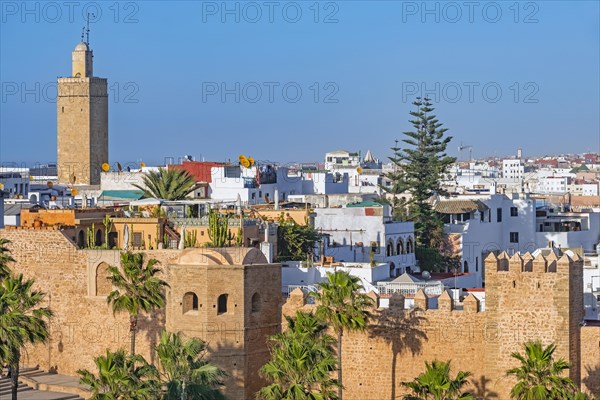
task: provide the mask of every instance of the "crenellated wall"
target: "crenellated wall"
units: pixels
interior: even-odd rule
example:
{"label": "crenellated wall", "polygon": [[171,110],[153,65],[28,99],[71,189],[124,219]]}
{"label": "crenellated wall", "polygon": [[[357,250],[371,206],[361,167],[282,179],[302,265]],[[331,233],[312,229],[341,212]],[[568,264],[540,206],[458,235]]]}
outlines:
{"label": "crenellated wall", "polygon": [[[390,309],[375,309],[372,325],[367,332],[345,334],[343,342],[343,356],[345,399],[394,399],[406,393],[400,382],[410,381],[424,370],[424,362],[434,360],[452,360],[453,371],[464,370],[473,372],[469,390],[481,399],[508,399],[514,381],[505,374],[506,370],[517,365],[510,353],[522,350],[523,343],[529,340],[541,340],[543,344],[556,343],[556,356],[568,360],[571,365],[570,376],[586,390],[599,394],[597,380],[600,369],[600,327],[593,326],[579,327],[583,317],[582,259],[575,255],[558,257],[553,251],[537,251],[535,257],[529,254],[509,256],[505,253],[498,255],[491,254],[485,259],[486,282],[486,312],[480,312],[479,301],[472,295],[467,296],[461,306],[456,306],[447,291],[437,298],[437,309],[429,309],[430,300],[421,290],[415,297],[415,310],[404,310],[404,300],[401,296],[390,298]],[[283,307],[283,315],[293,315],[297,309],[312,311],[316,305],[306,304],[303,293],[297,288]]]}
{"label": "crenellated wall", "polygon": [[[478,300],[470,294],[460,305],[455,305],[447,292],[437,298],[437,309],[429,308],[430,300],[422,291],[415,296],[415,310],[404,310],[404,300],[401,296],[389,298],[390,309],[374,309],[373,325],[367,332],[345,334],[343,344],[345,399],[398,399],[404,392],[401,382],[411,380],[424,370],[424,361],[452,359],[453,370],[473,371],[471,390],[481,399],[507,399],[513,381],[505,376],[505,370],[516,365],[509,353],[520,350],[525,340],[540,339],[544,344],[557,343],[556,355],[570,361],[570,376],[586,390],[600,395],[600,325],[580,326],[583,316],[582,261],[578,256],[557,255],[549,250],[538,250],[534,255],[491,254],[485,259],[486,282],[486,311],[481,313]],[[280,268],[264,268],[259,261],[247,263],[246,253],[203,254],[202,249],[145,251],[146,258],[158,258],[164,269],[164,277],[172,286],[167,292],[168,305],[166,311],[141,318],[136,351],[153,361],[152,348],[164,326],[206,338],[218,364],[231,371],[227,389],[233,399],[252,398],[251,393],[261,384],[257,372],[268,356],[264,339],[279,329],[282,315],[293,315],[297,309],[314,310],[315,305],[307,303],[301,290],[295,290],[285,304],[280,304]],[[113,316],[106,302],[106,295],[111,288],[106,285],[106,266],[119,264],[119,251],[80,250],[58,229],[9,229],[0,231],[0,237],[11,240],[10,248],[16,261],[10,268],[36,280],[36,286],[48,294],[47,302],[56,314],[51,323],[51,339],[47,344],[26,349],[22,363],[73,375],[80,368],[94,369],[93,358],[107,349],[129,348],[128,319],[126,315]],[[229,295],[230,314],[218,315],[216,298],[223,292]],[[219,265],[201,266],[184,260],[187,255],[195,252]],[[197,309],[187,313],[194,303],[185,296],[189,291],[198,295]],[[252,302],[256,293],[260,294],[259,301]]]}

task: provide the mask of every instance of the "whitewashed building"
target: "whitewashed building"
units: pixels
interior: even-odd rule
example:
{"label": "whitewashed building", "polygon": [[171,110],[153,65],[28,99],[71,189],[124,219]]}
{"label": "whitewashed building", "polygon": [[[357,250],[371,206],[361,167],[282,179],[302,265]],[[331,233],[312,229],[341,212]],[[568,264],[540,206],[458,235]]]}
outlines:
{"label": "whitewashed building", "polygon": [[396,276],[408,271],[416,271],[415,251],[414,224],[410,222],[400,222],[392,220],[390,206],[373,202],[364,202],[337,208],[315,208],[315,228],[326,237],[317,254],[342,262],[377,263],[386,263],[390,271],[390,276]]}
{"label": "whitewashed building", "polygon": [[523,179],[524,175],[524,166],[521,159],[506,159],[502,161],[502,178],[518,181]]}

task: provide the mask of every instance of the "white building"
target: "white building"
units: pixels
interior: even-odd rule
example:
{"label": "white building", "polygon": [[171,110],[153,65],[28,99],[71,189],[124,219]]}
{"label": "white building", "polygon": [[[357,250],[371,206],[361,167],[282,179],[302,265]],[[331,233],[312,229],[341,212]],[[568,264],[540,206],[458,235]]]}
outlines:
{"label": "white building", "polygon": [[344,150],[340,150],[331,152],[325,154],[325,169],[332,173],[337,173],[348,174],[349,182],[348,192],[353,193],[372,193],[381,194],[381,187],[383,179],[382,163],[372,155],[370,149],[366,152],[365,156],[362,160],[359,152],[351,152]]}
{"label": "white building", "polygon": [[583,284],[584,292],[585,319],[600,319],[600,242],[596,247],[596,253],[584,253],[584,267],[583,272],[584,286]]}
{"label": "white building", "polygon": [[594,251],[595,244],[600,240],[600,213],[592,212],[570,213],[548,208],[538,207],[536,201],[526,193],[510,195],[466,196],[439,201],[434,207],[445,219],[445,231],[450,234],[458,235],[454,241],[460,249],[462,272],[474,272],[483,280],[482,260],[488,252],[506,250],[509,254],[531,252],[538,248],[547,247],[549,243],[560,248],[582,249],[586,252]]}
{"label": "white building", "polygon": [[402,222],[392,221],[390,206],[372,202],[367,202],[348,205],[340,208],[315,208],[315,228],[327,238],[319,250],[319,254],[341,262],[378,263],[387,263],[390,276],[396,276],[408,271],[415,271],[415,257],[414,224],[410,222]]}
{"label": "white building", "polygon": [[502,178],[518,181],[522,180],[524,175],[524,165],[520,159],[505,159],[502,163]]}
{"label": "white building", "polygon": [[571,177],[560,177],[551,176],[547,177],[543,177],[538,180],[537,192],[544,194],[563,194],[567,192],[571,181]]}
{"label": "white building", "polygon": [[361,161],[360,158],[360,154],[357,152],[351,152],[344,150],[337,150],[330,152],[326,153],[325,158],[325,169],[329,171],[333,171],[341,169],[355,169],[360,166]]}
{"label": "white building", "polygon": [[568,192],[575,196],[598,196],[600,192],[599,191],[599,183],[573,183],[568,186]]}
{"label": "white building", "polygon": [[30,177],[28,168],[16,168],[0,167],[0,190],[4,190],[6,198],[27,198],[29,193]]}

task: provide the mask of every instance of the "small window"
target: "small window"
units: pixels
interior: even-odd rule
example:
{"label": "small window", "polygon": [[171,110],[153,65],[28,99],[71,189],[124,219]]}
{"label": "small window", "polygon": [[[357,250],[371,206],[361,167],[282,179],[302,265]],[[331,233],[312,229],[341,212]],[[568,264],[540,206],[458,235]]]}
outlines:
{"label": "small window", "polygon": [[253,192],[251,195],[251,199],[253,199],[254,200],[256,195],[257,194]]}
{"label": "small window", "polygon": [[502,222],[502,208],[497,208],[497,222]]}
{"label": "small window", "polygon": [[142,232],[134,232],[133,235],[133,240],[132,244],[134,248],[140,248],[142,245],[142,240],[143,240],[142,236]]}
{"label": "small window", "polygon": [[217,314],[220,315],[226,313],[227,313],[227,308],[228,296],[227,294],[223,294],[218,297],[217,308]]}
{"label": "small window", "polygon": [[518,243],[519,241],[519,233],[517,232],[510,232],[510,243]]}
{"label": "small window", "polygon": [[182,304],[183,308],[183,313],[185,314],[192,311],[198,311],[198,307],[199,303],[198,301],[198,297],[195,293],[191,292],[188,292],[184,295]]}
{"label": "small window", "polygon": [[518,208],[516,207],[511,207],[510,209],[510,213],[511,217],[515,217],[518,216]]}
{"label": "small window", "polygon": [[254,293],[251,300],[251,309],[252,313],[255,313],[260,311],[261,305],[261,301],[260,294],[258,293]]}

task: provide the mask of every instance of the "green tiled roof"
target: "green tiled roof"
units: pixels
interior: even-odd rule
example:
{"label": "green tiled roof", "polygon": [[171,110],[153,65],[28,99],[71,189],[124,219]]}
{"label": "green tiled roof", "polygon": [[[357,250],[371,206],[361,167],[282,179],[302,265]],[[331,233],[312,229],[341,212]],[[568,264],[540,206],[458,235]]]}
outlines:
{"label": "green tiled roof", "polygon": [[122,199],[133,200],[137,200],[143,197],[144,192],[140,190],[106,190],[102,192],[100,197],[107,198]]}
{"label": "green tiled roof", "polygon": [[367,201],[363,202],[348,204],[347,206],[348,208],[355,207],[381,207],[382,205],[383,204],[373,201]]}

